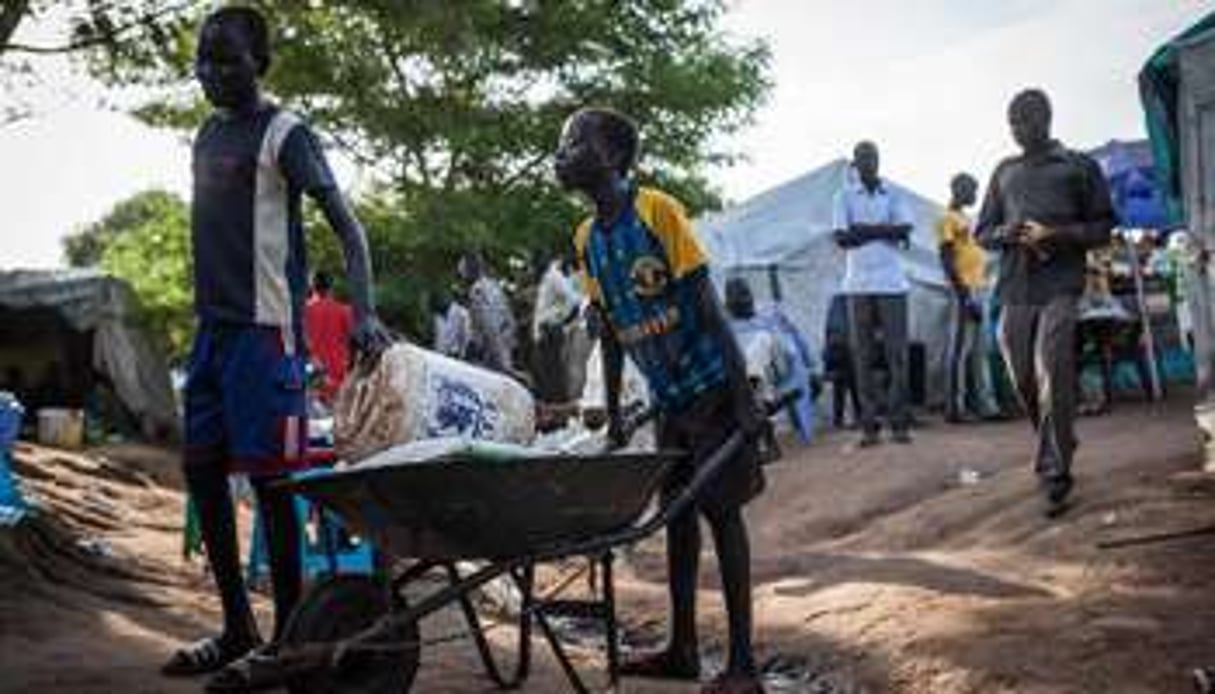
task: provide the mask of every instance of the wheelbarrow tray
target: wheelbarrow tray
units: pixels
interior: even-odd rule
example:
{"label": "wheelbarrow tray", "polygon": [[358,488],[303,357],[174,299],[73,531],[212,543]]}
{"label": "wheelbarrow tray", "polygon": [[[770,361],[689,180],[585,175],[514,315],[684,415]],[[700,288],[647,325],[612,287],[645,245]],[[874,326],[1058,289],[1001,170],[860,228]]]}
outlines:
{"label": "wheelbarrow tray", "polygon": [[616,453],[587,456],[539,454],[506,460],[484,460],[463,452],[423,461],[393,462],[313,472],[287,483],[287,487],[337,514],[351,528],[374,541],[381,550],[396,558],[421,558],[437,561],[468,559],[502,560],[549,552],[627,527],[640,516],[671,465],[680,457],[678,453]]}

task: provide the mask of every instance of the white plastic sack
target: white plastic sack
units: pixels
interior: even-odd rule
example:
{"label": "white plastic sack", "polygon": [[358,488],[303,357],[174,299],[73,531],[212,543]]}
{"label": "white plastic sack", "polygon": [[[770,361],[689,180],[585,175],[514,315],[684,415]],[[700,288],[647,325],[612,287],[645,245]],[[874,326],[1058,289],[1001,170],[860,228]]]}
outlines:
{"label": "white plastic sack", "polygon": [[[580,404],[583,409],[606,409],[606,391],[603,380],[602,350],[600,341],[595,341],[587,358],[586,367],[586,377],[580,400]],[[626,410],[635,405],[639,411],[649,406],[649,390],[643,375],[631,358],[625,355],[621,380],[620,401],[621,407]]]}
{"label": "white plastic sack", "polygon": [[[621,379],[620,406],[623,412],[643,412],[650,406],[650,395],[645,378],[631,358],[625,355]],[[604,386],[601,343],[596,340],[586,361],[586,378],[580,401],[582,410],[606,410],[606,390]],[[602,449],[606,442],[606,431],[592,432],[582,431],[568,434],[570,441],[561,442],[560,447],[564,450],[579,453],[592,453]],[[639,428],[632,437],[628,449],[643,451],[655,450],[657,438],[654,424],[650,422]]]}
{"label": "white plastic sack", "polygon": [[427,439],[450,437],[522,444],[531,443],[535,433],[534,401],[527,389],[510,377],[459,361],[408,343],[397,343],[384,352],[375,367],[368,372],[354,369],[339,390],[335,404],[334,436],[336,452],[342,459],[353,462],[395,445]]}

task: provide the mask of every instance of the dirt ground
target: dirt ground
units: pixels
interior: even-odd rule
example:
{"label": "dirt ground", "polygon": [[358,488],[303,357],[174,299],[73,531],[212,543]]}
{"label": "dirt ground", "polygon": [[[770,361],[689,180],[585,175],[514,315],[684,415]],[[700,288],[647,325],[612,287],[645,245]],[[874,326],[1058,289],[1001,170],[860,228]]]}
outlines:
{"label": "dirt ground", "polygon": [[[758,655],[773,674],[771,692],[1186,692],[1188,668],[1215,660],[1215,592],[1207,588],[1215,558],[1215,535],[1115,549],[1097,548],[1105,540],[1215,524],[1215,480],[1199,472],[1199,443],[1186,398],[1177,395],[1164,405],[1121,404],[1112,415],[1081,420],[1076,505],[1062,520],[1045,520],[1028,465],[1031,443],[1025,422],[954,426],[930,420],[911,445],[851,451],[849,433],[831,433],[809,448],[787,447],[785,459],[767,468],[768,491],[747,509],[753,543]],[[155,671],[176,645],[204,634],[217,622],[217,607],[200,563],[181,560],[182,499],[171,453],[130,446],[73,455],[20,445],[16,469],[43,510],[34,521],[0,531],[0,692],[197,692],[202,682],[162,680]],[[628,551],[617,591],[628,644],[660,642],[664,626],[664,564],[661,537]],[[415,692],[490,692],[467,641],[426,649]],[[702,598],[702,649],[711,668],[722,650],[722,615],[710,543],[706,542]],[[562,675],[537,639],[538,661],[525,691],[564,691]],[[695,686],[663,686],[636,680],[623,685],[625,692],[693,692]],[[583,647],[578,664],[602,687],[599,652]],[[447,633],[458,621],[447,613],[426,624],[425,634]],[[511,639],[508,628],[493,632],[501,648]]]}

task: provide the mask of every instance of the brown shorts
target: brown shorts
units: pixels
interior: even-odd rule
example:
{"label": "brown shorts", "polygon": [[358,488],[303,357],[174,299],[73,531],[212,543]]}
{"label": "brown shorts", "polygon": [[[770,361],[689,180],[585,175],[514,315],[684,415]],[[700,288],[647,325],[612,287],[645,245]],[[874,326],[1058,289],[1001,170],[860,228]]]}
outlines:
{"label": "brown shorts", "polygon": [[[664,481],[662,492],[665,499],[670,499],[689,483],[698,466],[709,458],[738,428],[728,391],[723,388],[704,394],[688,409],[672,415],[659,417],[658,426],[658,445],[661,450],[680,450],[688,452],[691,456],[675,466]],[[697,506],[703,512],[711,514],[717,510],[730,510],[743,506],[763,490],[765,484],[755,440],[746,441],[741,450],[721,468],[716,478],[708,482],[697,497]]]}

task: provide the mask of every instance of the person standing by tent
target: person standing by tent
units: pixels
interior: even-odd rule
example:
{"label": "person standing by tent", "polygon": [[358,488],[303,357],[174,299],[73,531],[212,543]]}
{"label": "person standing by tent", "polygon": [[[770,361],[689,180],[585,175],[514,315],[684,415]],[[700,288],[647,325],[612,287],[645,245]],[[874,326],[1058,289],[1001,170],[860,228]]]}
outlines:
{"label": "person standing by tent", "polygon": [[1012,137],[1023,152],[1002,161],[993,173],[978,220],[977,235],[981,244],[1001,250],[998,294],[1003,308],[999,337],[1007,368],[1038,436],[1035,467],[1047,499],[1047,515],[1052,518],[1063,512],[1072,486],[1071,463],[1076,444],[1074,429],[1076,385],[1075,342],[1078,300],[1085,287],[1086,251],[1108,244],[1115,217],[1107,185],[1098,164],[1086,155],[1070,150],[1051,137],[1051,105],[1045,92],[1032,88],[1016,94],[1007,111]]}
{"label": "person standing by tent", "polygon": [[259,84],[271,64],[270,33],[263,15],[251,8],[230,5],[208,15],[201,26],[194,70],[206,98],[216,109],[201,126],[193,145],[192,238],[195,310],[198,319],[185,388],[184,474],[189,495],[197,507],[201,534],[222,606],[223,628],[219,634],[180,648],[161,669],[166,676],[192,676],[214,672],[207,690],[246,691],[264,683],[271,651],[264,651],[240,567],[235,513],[228,478],[230,472],[250,475],[267,535],[275,608],[275,641],[281,633],[301,591],[300,529],[292,498],[274,490],[272,482],[302,465],[306,441],[305,346],[302,319],[307,282],[301,205],[303,193],[315,201],[342,242],[354,303],[353,341],[359,349],[376,354],[390,341],[374,310],[371,267],[365,235],[337,187],[315,134],[299,117],[264,99]]}
{"label": "person standing by tent", "polygon": [[999,412],[994,396],[986,354],[982,348],[983,311],[987,296],[985,276],[986,255],[973,236],[970,221],[963,210],[975,202],[978,183],[970,174],[959,173],[951,181],[951,203],[937,226],[940,257],[944,273],[954,293],[946,358],[947,384],[946,420],[953,423],[965,421],[971,417],[982,419],[995,418]]}
{"label": "person standing by tent", "polygon": [[467,358],[471,340],[471,318],[468,310],[451,296],[446,289],[437,289],[428,297],[432,316],[433,350],[446,356],[461,360]]}
{"label": "person standing by tent", "polygon": [[[756,393],[760,402],[773,403],[787,393],[796,392],[795,398],[786,409],[803,443],[810,443],[813,437],[814,416],[813,403],[821,386],[816,363],[804,338],[775,302],[761,310],[757,309],[753,292],[745,277],[732,277],[726,281],[724,293],[729,322],[745,358],[748,375],[754,385],[758,377],[760,383]],[[764,429],[769,438],[767,447],[774,452],[778,451],[772,426]]]}
{"label": "person standing by tent", "polygon": [[535,384],[540,400],[549,403],[564,403],[572,397],[569,387],[569,372],[565,361],[567,328],[579,317],[581,299],[566,271],[571,265],[571,260],[560,255],[549,260],[538,282],[532,325],[532,337],[536,355],[533,366]]}
{"label": "person standing by tent", "polygon": [[484,259],[479,253],[470,252],[463,255],[458,262],[457,273],[468,286],[469,311],[471,320],[474,360],[488,368],[514,376],[513,355],[516,344],[516,322],[507,297],[499,281],[486,271]]}
{"label": "person standing by tent", "polygon": [[849,177],[833,201],[834,240],[845,252],[845,268],[841,293],[847,296],[851,347],[860,402],[862,435],[859,444],[864,447],[880,444],[880,425],[878,421],[878,391],[874,357],[879,331],[883,343],[888,379],[885,414],[894,442],[911,443],[907,360],[908,306],[907,297],[910,287],[901,264],[899,247],[908,245],[912,226],[910,214],[900,194],[879,176],[879,152],[875,143],[864,141],[855,146],[853,156],[856,179]]}
{"label": "person standing by tent", "polygon": [[345,377],[350,361],[350,340],[354,327],[354,315],[350,306],[332,295],[333,278],[329,273],[322,270],[314,274],[311,293],[305,305],[304,322],[309,352],[323,370],[323,382],[319,390],[321,402],[330,404]]}
{"label": "person standing by tent", "polygon": [[849,425],[845,415],[850,402],[852,415],[851,426],[859,426],[861,418],[851,346],[851,334],[848,316],[848,305],[847,296],[837,293],[832,296],[827,313],[824,330],[825,339],[824,360],[824,370],[827,378],[832,384],[832,416],[833,426],[837,429],[842,429]]}

